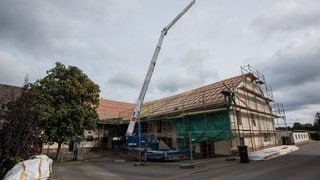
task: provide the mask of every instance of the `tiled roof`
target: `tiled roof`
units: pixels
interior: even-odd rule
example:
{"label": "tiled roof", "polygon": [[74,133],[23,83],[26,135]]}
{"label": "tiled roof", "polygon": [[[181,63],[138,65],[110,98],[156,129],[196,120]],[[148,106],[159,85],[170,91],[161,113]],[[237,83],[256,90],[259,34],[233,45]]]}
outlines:
{"label": "tiled roof", "polygon": [[230,89],[235,90],[240,84],[242,82],[245,75],[240,75],[235,77],[234,77],[208,85],[189,91],[169,97],[162,99],[144,103],[141,112],[141,117],[148,116],[155,116],[167,114],[186,112],[191,112],[199,109],[205,107],[221,107],[225,102],[224,95],[219,92],[227,89],[224,84]]}
{"label": "tiled roof", "polygon": [[[0,104],[5,104],[11,101],[13,101],[17,99],[20,96],[22,92],[22,88],[20,87],[12,86],[10,85],[0,84]],[[0,123],[1,125],[1,120],[4,116],[7,110],[0,108]]]}
{"label": "tiled roof", "polygon": [[[192,90],[185,92],[169,97],[149,102],[143,103],[140,113],[141,117],[150,116],[157,116],[161,115],[178,113],[187,112],[193,112],[202,109],[205,107],[211,108],[224,106],[225,102],[224,95],[219,92],[227,89],[224,84],[230,89],[235,90],[240,84],[243,80],[246,75],[240,75],[211,84]],[[135,105],[131,103],[128,103],[103,99],[101,99],[99,107],[97,108],[97,112],[99,116],[99,120],[105,120],[119,118],[119,117],[124,120],[128,120],[130,119]]]}
{"label": "tiled roof", "polygon": [[104,120],[117,118],[130,119],[131,114],[134,107],[134,104],[130,103],[115,101],[103,99],[100,99],[99,105],[97,109],[96,110],[98,114],[99,120]]}
{"label": "tiled roof", "polygon": [[7,101],[16,99],[20,96],[22,91],[22,87],[11,86],[11,85],[0,84],[0,101],[3,102],[7,102]]}

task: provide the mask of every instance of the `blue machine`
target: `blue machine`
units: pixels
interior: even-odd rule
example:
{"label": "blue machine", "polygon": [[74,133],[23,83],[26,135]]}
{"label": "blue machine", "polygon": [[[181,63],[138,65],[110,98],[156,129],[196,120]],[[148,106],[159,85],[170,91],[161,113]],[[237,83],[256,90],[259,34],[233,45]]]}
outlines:
{"label": "blue machine", "polygon": [[[126,139],[125,144],[125,148],[129,150],[136,150],[141,152],[141,160],[147,161],[148,160],[168,161],[177,160],[181,160],[186,159],[186,153],[181,151],[173,150],[175,149],[170,149],[164,142],[160,140],[160,141],[154,136],[153,135],[149,136],[141,135],[142,136],[137,135],[135,136],[127,136]],[[140,140],[140,145],[139,143]]]}

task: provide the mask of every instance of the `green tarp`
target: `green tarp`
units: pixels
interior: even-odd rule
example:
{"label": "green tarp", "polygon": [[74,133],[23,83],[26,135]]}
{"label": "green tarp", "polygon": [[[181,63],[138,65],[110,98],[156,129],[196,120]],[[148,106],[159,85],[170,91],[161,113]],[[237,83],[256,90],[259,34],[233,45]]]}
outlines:
{"label": "green tarp", "polygon": [[177,138],[177,142],[180,149],[182,149],[189,145],[191,140],[192,143],[210,142],[215,141],[220,141],[229,140],[233,138],[230,127],[230,121],[229,117],[230,117],[228,112],[220,112],[222,113],[208,114],[204,114],[187,116],[183,118],[176,120]]}

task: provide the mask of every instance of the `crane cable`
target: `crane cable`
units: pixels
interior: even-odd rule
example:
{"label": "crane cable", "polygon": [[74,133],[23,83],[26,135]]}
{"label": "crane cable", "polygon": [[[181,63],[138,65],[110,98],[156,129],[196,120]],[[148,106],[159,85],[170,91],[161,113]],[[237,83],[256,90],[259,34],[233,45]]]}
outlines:
{"label": "crane cable", "polygon": [[[195,14],[196,28],[197,44],[197,48],[196,48],[198,52],[197,54],[198,54],[199,65],[200,81],[200,87],[203,87],[204,84],[203,79],[203,75],[202,62],[201,47],[199,31],[199,20],[198,22],[199,16],[199,9],[197,4],[196,6]],[[204,94],[205,89],[200,88],[202,89],[200,93],[201,93],[202,99],[202,103],[204,104],[205,102],[205,98],[204,100],[205,96]]]}
{"label": "crane cable", "polygon": [[198,4],[196,4],[195,16],[196,20],[196,26],[197,42],[197,46],[198,54],[199,64],[200,78],[201,88],[203,85],[203,79],[202,66],[202,62],[201,51],[200,46],[201,48],[200,43],[199,28],[198,15],[199,17],[199,11]]}

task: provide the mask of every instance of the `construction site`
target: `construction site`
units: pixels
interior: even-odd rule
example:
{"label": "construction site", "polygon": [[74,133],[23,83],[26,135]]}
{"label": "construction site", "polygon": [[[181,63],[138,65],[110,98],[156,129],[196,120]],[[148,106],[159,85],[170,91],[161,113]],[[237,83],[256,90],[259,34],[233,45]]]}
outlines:
{"label": "construction site", "polygon": [[[97,132],[88,131],[85,135],[85,141],[77,142],[84,149],[98,148],[104,150],[114,150],[137,151],[141,153],[141,159],[174,160],[197,157],[204,158],[221,156],[238,155],[240,147],[245,147],[245,151],[256,151],[269,147],[273,147],[279,144],[274,121],[285,120],[284,107],[274,102],[272,89],[266,82],[264,75],[250,65],[241,67],[241,74],[237,76],[226,79],[185,92],[149,102],[144,102],[144,98],[147,92],[163,41],[169,30],[196,2],[193,0],[166,26],[162,30],[148,69],[139,95],[136,104],[101,99],[97,111],[99,119]],[[284,140],[289,137],[280,137]]]}
{"label": "construction site", "polygon": [[[139,95],[135,104],[105,99],[100,99],[100,104],[96,110],[98,115],[98,126],[97,131],[86,131],[83,139],[73,139],[73,147],[67,144],[63,145],[63,149],[78,149],[82,152],[93,149],[118,151],[120,150],[141,152],[145,160],[149,158],[171,160],[176,160],[188,158],[207,158],[221,156],[239,155],[239,147],[245,147],[247,151],[255,151],[282,144],[276,134],[276,126],[279,121],[286,121],[283,106],[274,101],[271,86],[267,84],[265,76],[256,69],[250,65],[242,66],[239,75],[174,95],[148,102],[143,102],[165,37],[171,28],[196,2],[193,0],[166,26],[162,29],[151,60]],[[56,151],[56,144],[42,146],[43,152]],[[285,135],[279,138],[285,142],[289,135]]]}
{"label": "construction site", "polygon": [[[6,174],[4,179],[14,179],[27,177],[52,178],[78,177],[85,179],[113,177],[124,177],[124,179],[135,177],[141,178],[138,173],[143,174],[146,179],[157,177],[163,178],[164,174],[170,179],[197,177],[208,178],[209,173],[221,171],[216,177],[245,177],[260,177],[267,174],[276,175],[285,171],[290,175],[288,163],[294,163],[292,159],[299,161],[299,168],[310,162],[315,164],[316,150],[319,143],[310,145],[301,146],[305,152],[297,153],[293,156],[260,166],[248,165],[239,171],[238,160],[242,163],[269,160],[299,150],[295,144],[302,145],[310,140],[309,133],[303,129],[296,129],[288,130],[286,115],[283,104],[276,102],[273,95],[272,87],[268,83],[264,74],[250,64],[241,66],[239,74],[203,85],[202,67],[199,68],[201,81],[201,86],[190,90],[174,91],[179,93],[163,97],[157,94],[155,100],[145,101],[146,96],[163,42],[169,31],[188,11],[195,4],[195,0],[191,0],[161,31],[143,81],[140,92],[135,103],[100,98],[100,87],[91,81],[85,86],[91,89],[96,88],[95,92],[90,92],[86,89],[78,93],[80,97],[90,93],[96,93],[94,101],[85,100],[75,101],[78,96],[63,97],[70,91],[61,90],[57,88],[56,92],[61,100],[50,104],[45,93],[41,92],[41,88],[32,90],[30,98],[32,103],[40,97],[45,105],[36,101],[37,108],[27,111],[35,119],[43,118],[46,123],[35,123],[39,131],[35,139],[42,139],[37,142],[31,142],[32,146],[25,146],[35,155],[17,164]],[[21,88],[0,84],[1,91],[0,100],[5,104],[18,98],[21,94]],[[17,119],[5,119],[8,108],[4,105],[0,113],[0,132],[2,138],[11,129],[2,130],[8,122],[15,122]],[[57,83],[57,87],[65,85],[73,92],[73,84],[87,84],[75,80],[67,83],[63,81]],[[196,27],[200,66],[202,66],[198,25],[197,20]],[[51,134],[49,125],[51,120],[57,122]],[[86,125],[70,126],[65,123],[76,124],[82,121]],[[52,174],[53,164],[58,168],[57,174]],[[176,83],[179,87],[179,80],[170,82],[166,88]],[[276,178],[289,177],[298,177],[285,174]],[[64,117],[70,110],[75,115]],[[48,98],[54,99],[56,94],[49,94]],[[84,108],[75,106],[82,103],[87,106]],[[73,78],[74,74],[68,75],[64,79]],[[54,134],[57,129],[61,130],[62,134]],[[131,166],[130,162],[135,162],[134,167],[139,166],[135,169]],[[292,164],[290,170],[296,168],[297,164]],[[51,158],[56,154],[55,165]],[[56,86],[48,86],[50,92]],[[62,117],[57,118],[49,113],[56,114]],[[78,163],[68,163],[72,161],[83,160]],[[196,61],[193,55],[182,59],[191,58]],[[46,73],[61,73],[51,70]],[[309,169],[301,169],[301,172],[308,172]],[[179,165],[181,174],[176,173]],[[55,108],[64,103],[63,108]],[[122,81],[115,77],[113,81]],[[84,116],[76,111],[83,111]],[[278,173],[270,174],[271,170]],[[278,163],[285,165],[277,167]],[[159,168],[166,168],[162,172]],[[195,168],[200,170],[186,170]],[[57,141],[55,135],[60,137]],[[69,128],[71,133],[66,133]],[[145,169],[139,168],[146,165]],[[317,166],[312,165],[311,169]],[[49,131],[50,135],[45,134]],[[73,131],[78,129],[82,131]]]}
{"label": "construction site", "polygon": [[[192,158],[206,158],[222,156],[239,155],[239,147],[246,147],[248,152],[255,151],[279,145],[286,144],[289,134],[285,134],[280,138],[282,143],[277,136],[276,127],[281,120],[286,124],[285,113],[282,105],[274,101],[272,89],[267,83],[264,75],[252,66],[248,65],[240,67],[239,75],[232,77],[184,92],[148,102],[143,102],[148,88],[165,37],[178,20],[195,4],[193,0],[170,22],[162,29],[151,60],[139,95],[135,104],[126,102],[120,102],[116,100],[100,99],[100,104],[96,110],[98,115],[98,125],[96,131],[86,131],[83,138],[75,138],[71,144],[66,143],[62,145],[62,153],[69,154],[76,151],[80,154],[90,150],[111,151],[136,151],[141,153],[140,159],[173,160]],[[45,144],[37,148],[48,154],[56,152],[57,144]]]}
{"label": "construction site", "polygon": [[[244,145],[248,147],[248,151],[254,151],[278,145],[276,138],[276,120],[283,120],[284,111],[281,106],[274,102],[271,87],[266,83],[264,75],[249,65],[241,67],[241,75],[233,77],[189,91],[180,94],[149,102],[143,104],[141,108],[140,120],[141,134],[154,136],[161,140],[171,148],[182,150],[192,148],[195,157],[205,158],[223,155],[235,155],[238,150],[238,146]],[[100,147],[104,147],[104,149],[110,149],[117,145],[121,146],[125,140],[124,134],[129,122],[134,106],[134,104],[120,102],[101,99],[101,103],[97,111],[99,115],[99,132],[96,137],[101,143]]]}

